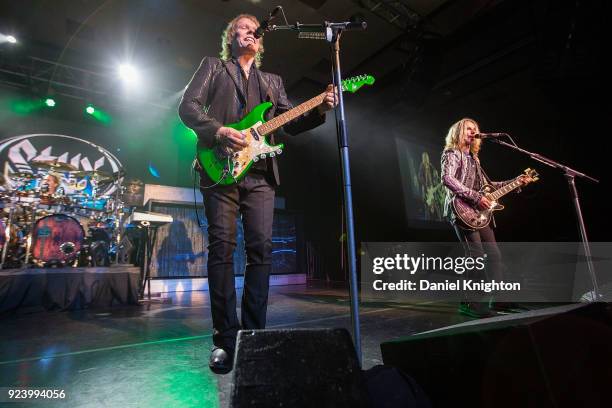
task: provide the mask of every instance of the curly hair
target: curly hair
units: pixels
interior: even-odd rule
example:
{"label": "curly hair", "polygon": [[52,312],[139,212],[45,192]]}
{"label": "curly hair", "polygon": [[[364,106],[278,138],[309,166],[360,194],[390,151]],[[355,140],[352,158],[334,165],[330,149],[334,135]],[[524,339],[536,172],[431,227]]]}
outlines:
{"label": "curly hair", "polygon": [[[221,46],[220,59],[227,62],[232,56],[232,43],[236,30],[236,24],[241,18],[246,18],[254,22],[259,27],[259,22],[255,16],[248,14],[240,14],[234,18],[227,24],[226,28],[223,32],[221,39]],[[261,66],[264,49],[263,44],[263,36],[259,40],[259,49],[255,56],[255,64],[258,69]]]}
{"label": "curly hair", "polygon": [[[470,118],[463,118],[456,122],[450,127],[445,140],[445,149],[461,149],[462,143],[465,137],[465,122],[471,122],[475,124],[478,129],[479,127],[478,123],[474,120]],[[481,147],[481,139],[474,139],[470,146],[470,152],[477,158]]]}

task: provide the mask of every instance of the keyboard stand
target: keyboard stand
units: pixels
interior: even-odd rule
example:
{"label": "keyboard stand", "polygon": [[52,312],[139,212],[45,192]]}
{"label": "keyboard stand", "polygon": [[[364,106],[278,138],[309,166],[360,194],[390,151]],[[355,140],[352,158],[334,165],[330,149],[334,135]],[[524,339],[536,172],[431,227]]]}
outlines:
{"label": "keyboard stand", "polygon": [[[140,282],[139,299],[141,303],[170,303],[167,298],[158,297],[153,299],[151,296],[151,281],[150,270],[152,258],[152,252],[156,242],[158,229],[162,224],[150,223],[144,220],[141,224],[142,233],[141,237],[143,245],[141,245],[142,251],[139,258],[140,262]],[[146,300],[145,297],[145,289],[147,293]]]}

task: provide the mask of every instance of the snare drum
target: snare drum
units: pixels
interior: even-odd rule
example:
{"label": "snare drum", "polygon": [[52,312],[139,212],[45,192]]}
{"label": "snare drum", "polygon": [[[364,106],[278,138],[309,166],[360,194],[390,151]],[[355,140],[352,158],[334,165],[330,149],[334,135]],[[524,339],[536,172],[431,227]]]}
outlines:
{"label": "snare drum", "polygon": [[40,194],[40,201],[38,207],[39,210],[42,210],[47,213],[60,213],[65,212],[65,207],[70,206],[72,201],[67,197],[63,196],[44,194]]}
{"label": "snare drum", "polygon": [[63,214],[54,214],[41,218],[36,222],[32,231],[32,257],[40,264],[46,265],[55,264],[67,264],[76,260],[81,249],[85,236],[83,228],[74,218]]}

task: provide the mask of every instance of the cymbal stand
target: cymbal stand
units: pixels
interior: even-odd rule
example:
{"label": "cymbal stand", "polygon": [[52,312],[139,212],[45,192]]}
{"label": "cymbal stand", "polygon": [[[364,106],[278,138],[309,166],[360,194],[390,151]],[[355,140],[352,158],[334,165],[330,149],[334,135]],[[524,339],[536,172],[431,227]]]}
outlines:
{"label": "cymbal stand", "polygon": [[36,220],[36,215],[37,203],[32,203],[32,209],[31,220],[26,240],[26,250],[25,255],[24,266],[28,265],[30,258],[30,254],[33,236],[34,231],[34,227]]}
{"label": "cymbal stand", "polygon": [[12,201],[10,208],[5,231],[5,243],[3,247],[0,262],[0,270],[2,270],[4,266],[6,260],[7,252],[8,247],[10,243],[10,232],[13,224],[14,208]]}

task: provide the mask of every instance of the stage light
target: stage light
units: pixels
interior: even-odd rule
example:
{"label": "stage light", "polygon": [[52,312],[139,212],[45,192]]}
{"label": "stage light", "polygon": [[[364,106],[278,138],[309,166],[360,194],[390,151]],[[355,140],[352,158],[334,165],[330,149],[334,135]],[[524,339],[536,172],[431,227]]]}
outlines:
{"label": "stage light", "polygon": [[7,35],[0,33],[0,43],[2,43],[7,42],[11,44],[16,44],[17,42],[17,38],[12,35]]}
{"label": "stage light", "polygon": [[56,105],[56,101],[52,98],[46,98],[44,102],[47,107],[55,107]]}
{"label": "stage light", "polygon": [[100,123],[104,125],[110,125],[112,121],[111,115],[100,108],[89,103],[85,109],[85,113],[89,116]]}
{"label": "stage light", "polygon": [[139,76],[138,72],[132,65],[126,64],[121,64],[119,67],[119,75],[122,80],[126,82],[136,82],[139,80]]}

